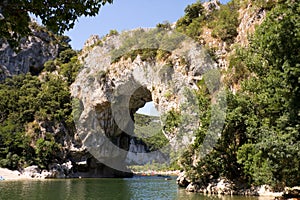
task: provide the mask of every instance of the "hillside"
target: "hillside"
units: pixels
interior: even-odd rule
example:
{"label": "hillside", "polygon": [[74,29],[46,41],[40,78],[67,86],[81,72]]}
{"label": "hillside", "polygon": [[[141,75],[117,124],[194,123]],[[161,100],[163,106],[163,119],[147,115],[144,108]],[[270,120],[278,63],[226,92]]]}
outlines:
{"label": "hillside", "polygon": [[149,116],[135,113],[134,117],[135,123],[135,128],[134,132],[137,138],[142,138],[141,141],[148,147],[150,151],[157,150],[158,150],[162,147],[168,142],[167,138],[163,135],[160,119],[160,117],[153,116]]}

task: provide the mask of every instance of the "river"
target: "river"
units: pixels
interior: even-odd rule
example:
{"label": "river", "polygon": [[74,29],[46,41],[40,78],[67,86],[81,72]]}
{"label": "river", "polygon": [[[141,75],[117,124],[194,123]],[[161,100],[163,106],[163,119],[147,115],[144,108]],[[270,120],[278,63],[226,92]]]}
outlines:
{"label": "river", "polygon": [[[224,196],[206,196],[199,194],[188,193],[184,190],[178,188],[174,180],[164,180],[163,178],[153,177],[135,177],[130,179],[77,179],[41,180],[19,181],[0,181],[0,200],[99,200],[175,200],[179,199],[188,200],[202,200],[206,199],[211,200],[262,200],[256,197]],[[269,200],[272,198],[264,198],[263,200]]]}

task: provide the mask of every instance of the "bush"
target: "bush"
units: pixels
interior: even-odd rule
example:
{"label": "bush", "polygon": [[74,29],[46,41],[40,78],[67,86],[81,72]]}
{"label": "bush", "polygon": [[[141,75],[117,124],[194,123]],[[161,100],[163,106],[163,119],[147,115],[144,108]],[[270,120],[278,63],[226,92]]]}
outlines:
{"label": "bush", "polygon": [[126,32],[121,35],[122,44],[120,48],[116,49],[111,52],[112,63],[119,61],[122,57],[126,59],[131,58],[133,61],[139,54],[142,60],[151,60],[155,59],[159,52],[160,57],[163,52],[170,52],[177,48],[181,43],[184,39],[184,35],[176,33],[171,33],[163,29],[159,28],[149,30],[145,31],[144,29],[138,29],[132,32]]}
{"label": "bush", "polygon": [[173,109],[169,111],[162,117],[162,119],[164,126],[164,131],[169,132],[169,133],[173,131],[174,129],[175,128],[179,126],[181,122],[181,116],[180,112],[175,110],[176,109]]}
{"label": "bush", "polygon": [[225,41],[230,44],[234,42],[234,40],[238,33],[237,28],[239,24],[238,15],[239,4],[234,1],[232,1],[224,5],[220,5],[220,10],[216,10],[213,14],[212,18],[213,20],[209,23],[212,25],[210,25],[213,30],[212,32],[212,36],[215,37],[219,38],[224,41]]}
{"label": "bush", "polygon": [[77,54],[77,52],[75,50],[71,49],[67,49],[63,51],[59,54],[59,55],[57,60],[61,63],[64,64],[70,62],[72,57],[76,56]]}
{"label": "bush", "polygon": [[56,70],[56,66],[54,61],[52,60],[48,60],[50,61],[45,62],[44,66],[44,70],[50,72],[52,72]]}
{"label": "bush", "polygon": [[108,36],[120,35],[119,34],[117,30],[110,30],[110,33],[109,31]]}

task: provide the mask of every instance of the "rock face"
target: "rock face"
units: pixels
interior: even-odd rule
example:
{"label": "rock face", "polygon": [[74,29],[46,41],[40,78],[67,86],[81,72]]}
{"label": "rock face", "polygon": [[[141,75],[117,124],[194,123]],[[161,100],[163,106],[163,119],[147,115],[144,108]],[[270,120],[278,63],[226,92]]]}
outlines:
{"label": "rock face", "polygon": [[240,23],[238,28],[237,29],[238,33],[235,43],[239,43],[242,46],[247,46],[249,42],[248,40],[248,36],[253,33],[254,33],[255,29],[256,26],[261,24],[265,18],[266,16],[266,10],[263,8],[256,8],[251,4],[247,4],[249,5],[245,8],[241,8],[239,11],[239,17]]}
{"label": "rock face", "polygon": [[150,163],[154,161],[156,163],[163,163],[167,160],[166,155],[159,151],[148,152],[146,148],[147,148],[145,144],[139,143],[133,138],[131,139],[130,140],[130,144],[125,162],[126,164],[137,165],[144,165],[148,163]]}
{"label": "rock face", "polygon": [[[119,62],[112,62],[111,50],[120,48],[123,42],[121,36],[113,36],[106,39],[104,43],[99,46],[93,47],[86,55],[84,62],[84,67],[71,87],[71,95],[79,102],[77,107],[78,113],[76,125],[78,131],[77,136],[82,142],[82,148],[87,150],[96,160],[95,164],[102,167],[97,167],[99,175],[103,175],[105,168],[102,164],[118,171],[127,171],[124,162],[130,149],[130,142],[133,135],[134,137],[134,113],[147,102],[153,101],[155,106],[162,116],[170,110],[181,110],[181,115],[191,116],[195,115],[194,104],[183,110],[181,106],[187,103],[188,98],[186,94],[189,89],[197,89],[197,82],[202,79],[203,74],[207,71],[216,67],[212,62],[208,55],[202,50],[201,46],[186,41],[182,43],[181,47],[171,51],[167,61],[154,58],[143,61],[139,55],[134,60],[121,58]],[[176,129],[172,132],[164,131],[167,137],[173,144],[182,145],[176,141]],[[190,120],[188,125],[184,126],[187,135],[193,132],[192,128],[195,124]],[[180,139],[182,144],[189,144],[193,138],[189,137],[183,137]],[[128,53],[133,49],[127,49]]]}
{"label": "rock face", "polygon": [[[181,186],[179,187],[183,187],[185,188],[190,185],[191,181],[189,180],[188,179],[186,175],[185,176],[185,172],[181,172],[178,176],[178,178],[176,180],[177,185]],[[186,190],[190,191],[195,187],[190,186],[189,189]],[[192,191],[195,192],[197,191]]]}
{"label": "rock face", "polygon": [[50,36],[48,32],[41,30],[37,30],[33,29],[33,35],[28,37],[28,39],[23,39],[21,42],[21,46],[20,51],[16,53],[9,45],[7,42],[1,39],[0,42],[0,81],[6,78],[14,75],[23,74],[30,72],[33,74],[37,74],[43,69],[43,65],[46,61],[55,59],[57,57],[59,50],[59,44],[55,43],[55,39],[54,36]]}

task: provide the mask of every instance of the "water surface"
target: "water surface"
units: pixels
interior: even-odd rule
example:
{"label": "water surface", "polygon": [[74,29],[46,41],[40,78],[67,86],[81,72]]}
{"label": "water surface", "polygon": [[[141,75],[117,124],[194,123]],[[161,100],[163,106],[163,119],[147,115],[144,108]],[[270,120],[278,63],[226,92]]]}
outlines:
{"label": "water surface", "polygon": [[[151,177],[137,177],[130,179],[74,179],[52,180],[8,181],[0,181],[0,200],[99,200],[168,200],[175,200],[179,199],[188,200],[205,200],[203,199],[212,200],[261,200],[255,197],[223,196],[205,196],[200,194],[188,193],[184,190],[178,188],[174,180],[164,180],[163,178]],[[272,198],[264,198],[263,200],[270,200]]]}

